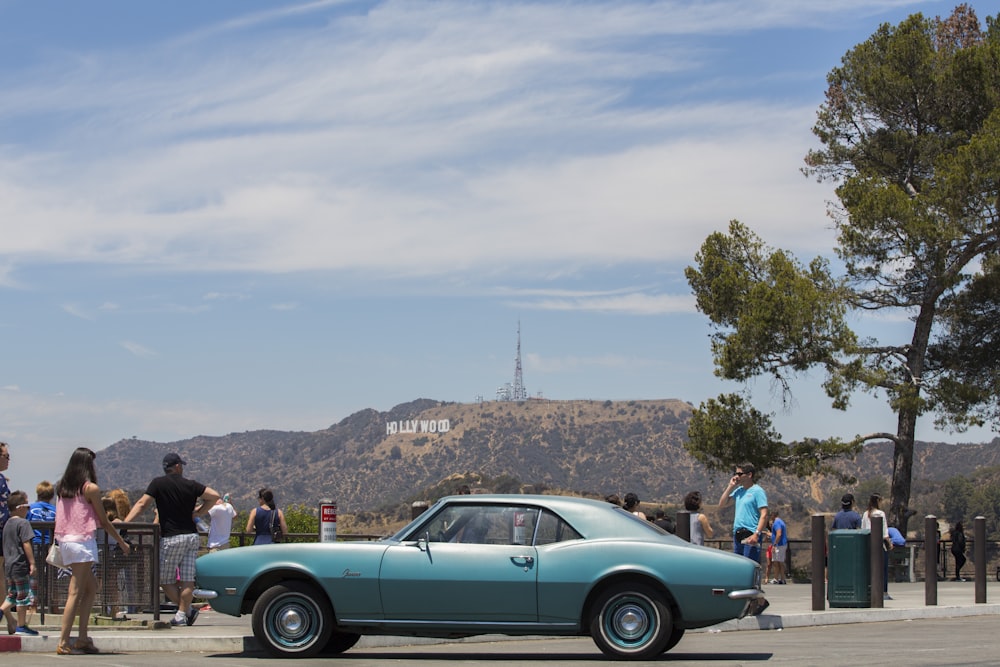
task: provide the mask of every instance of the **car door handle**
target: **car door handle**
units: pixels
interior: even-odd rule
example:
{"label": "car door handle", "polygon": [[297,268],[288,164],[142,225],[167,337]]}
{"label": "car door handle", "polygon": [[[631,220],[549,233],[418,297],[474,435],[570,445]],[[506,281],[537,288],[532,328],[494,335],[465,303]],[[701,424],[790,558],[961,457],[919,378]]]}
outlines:
{"label": "car door handle", "polygon": [[522,567],[527,571],[533,564],[534,560],[534,557],[529,555],[522,555],[518,556],[512,556],[511,561],[515,564]]}

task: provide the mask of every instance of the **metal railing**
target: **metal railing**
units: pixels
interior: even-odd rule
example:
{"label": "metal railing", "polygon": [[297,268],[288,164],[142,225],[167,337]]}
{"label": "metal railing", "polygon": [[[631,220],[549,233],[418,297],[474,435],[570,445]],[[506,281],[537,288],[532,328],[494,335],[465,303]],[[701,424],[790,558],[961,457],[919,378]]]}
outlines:
{"label": "metal railing", "polygon": [[[251,532],[237,532],[233,531],[230,536],[230,543],[232,547],[252,546],[254,541],[255,533]],[[384,534],[347,534],[337,533],[337,541],[375,541],[388,536]],[[284,540],[287,542],[301,542],[306,543],[319,541],[318,533],[309,532],[311,533],[290,533],[285,536]]]}
{"label": "metal railing", "polygon": [[[133,545],[131,553],[125,555],[102,529],[97,533],[98,560],[93,569],[98,581],[98,590],[94,605],[100,612],[113,618],[122,614],[144,612],[153,614],[154,620],[159,620],[160,607],[159,574],[160,529],[158,524],[146,523],[120,524],[119,529]],[[70,571],[50,566],[45,559],[53,538],[54,522],[31,522],[32,527],[41,533],[39,542],[33,542],[35,560],[38,573],[36,580],[38,597],[37,608],[41,622],[45,623],[45,614],[61,614],[68,594]]]}
{"label": "metal railing", "polygon": [[[890,554],[890,581],[922,581],[926,579],[925,561],[922,555],[925,551],[925,539],[911,539],[902,547],[896,547]],[[790,539],[786,558],[786,574],[802,580],[809,580],[811,576],[811,539]],[[935,540],[936,558],[937,568],[935,573],[938,581],[943,581],[954,577],[954,558],[950,552],[951,540]],[[985,544],[987,578],[996,577],[1000,582],[1000,542],[987,540]],[[975,539],[971,538],[967,540],[968,561],[963,568],[963,577],[971,580],[975,576],[976,564],[972,557],[975,547]],[[727,539],[706,539],[704,545],[730,552],[733,547],[731,537]],[[764,553],[767,543],[761,548],[761,563],[766,564]]]}

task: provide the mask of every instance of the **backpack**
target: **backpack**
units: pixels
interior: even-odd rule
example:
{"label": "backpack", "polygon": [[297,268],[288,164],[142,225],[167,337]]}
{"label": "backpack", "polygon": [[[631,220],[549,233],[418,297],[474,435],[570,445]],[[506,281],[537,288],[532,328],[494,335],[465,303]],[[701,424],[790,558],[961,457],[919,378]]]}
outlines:
{"label": "backpack", "polygon": [[271,538],[274,543],[281,543],[283,540],[283,534],[280,523],[278,520],[278,511],[276,507],[272,512],[269,526]]}

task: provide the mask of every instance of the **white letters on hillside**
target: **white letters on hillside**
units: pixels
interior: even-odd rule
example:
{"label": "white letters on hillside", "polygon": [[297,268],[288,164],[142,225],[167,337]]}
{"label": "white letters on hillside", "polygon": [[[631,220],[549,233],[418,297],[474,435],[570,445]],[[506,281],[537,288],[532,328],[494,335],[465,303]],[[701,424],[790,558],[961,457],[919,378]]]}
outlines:
{"label": "white letters on hillside", "polygon": [[450,421],[446,419],[442,420],[405,420],[386,422],[386,435],[393,435],[399,433],[443,433],[450,430]]}

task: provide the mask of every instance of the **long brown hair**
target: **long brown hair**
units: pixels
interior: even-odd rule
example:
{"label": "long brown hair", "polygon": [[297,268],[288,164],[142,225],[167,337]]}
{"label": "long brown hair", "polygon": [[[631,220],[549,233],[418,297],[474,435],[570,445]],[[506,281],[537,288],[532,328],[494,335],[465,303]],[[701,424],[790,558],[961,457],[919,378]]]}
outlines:
{"label": "long brown hair", "polygon": [[274,510],[276,509],[276,504],[274,500],[273,492],[267,488],[263,488],[258,491],[258,499],[263,500],[265,505],[267,505],[269,509]]}
{"label": "long brown hair", "polygon": [[59,497],[70,498],[80,495],[86,482],[97,483],[97,478],[94,460],[96,456],[95,452],[85,447],[79,447],[72,454],[63,475],[57,483],[56,492]]}
{"label": "long brown hair", "polygon": [[867,510],[870,512],[875,509],[880,509],[880,505],[882,498],[881,494],[877,493],[872,493],[869,499]]}

